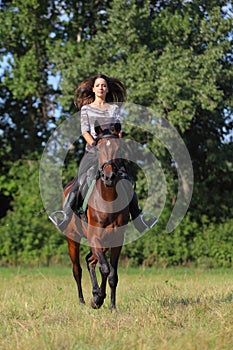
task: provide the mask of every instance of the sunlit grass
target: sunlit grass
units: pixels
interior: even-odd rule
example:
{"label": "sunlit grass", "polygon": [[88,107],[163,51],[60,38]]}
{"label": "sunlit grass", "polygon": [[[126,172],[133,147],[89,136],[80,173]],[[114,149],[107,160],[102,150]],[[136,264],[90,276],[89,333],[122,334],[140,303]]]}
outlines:
{"label": "sunlit grass", "polygon": [[0,269],[1,286],[0,333],[0,349],[30,349],[105,350],[109,349],[178,350],[203,350],[207,349],[222,350],[232,350],[233,338],[233,271],[229,270],[215,270],[171,269],[159,270],[153,269],[147,270],[139,269],[119,271],[119,283],[117,291],[117,312],[110,312],[109,307],[109,288],[106,302],[100,310],[94,310],[90,307],[91,287],[89,276],[84,267],[83,286],[86,305],[82,306],[78,304],[76,286],[70,269],[62,268],[43,268],[31,270]]}

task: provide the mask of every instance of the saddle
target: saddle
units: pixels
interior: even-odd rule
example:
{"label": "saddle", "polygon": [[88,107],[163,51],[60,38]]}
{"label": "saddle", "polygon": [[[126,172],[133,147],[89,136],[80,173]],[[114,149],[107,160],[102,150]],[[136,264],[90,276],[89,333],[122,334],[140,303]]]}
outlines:
{"label": "saddle", "polygon": [[[88,202],[95,185],[96,181],[99,176],[99,172],[94,165],[93,167],[89,168],[87,172],[82,174],[80,177],[76,176],[72,181],[68,183],[64,189],[72,184],[71,188],[65,198],[63,205],[63,210],[59,210],[52,213],[49,217],[52,222],[62,231],[66,228],[72,216],[73,212],[77,215],[81,216],[82,220],[87,223],[87,210]],[[130,181],[133,186],[132,178],[129,175],[124,166],[123,165],[119,171],[119,175],[121,179],[126,179]],[[59,217],[62,216],[62,218]]]}
{"label": "saddle", "polygon": [[72,186],[64,202],[64,208],[68,206],[77,214],[81,214],[84,220],[87,221],[86,214],[86,212],[88,201],[93,190],[97,177],[96,171],[95,167],[90,167],[92,168],[88,169],[87,173],[82,174],[80,177],[76,177]]}

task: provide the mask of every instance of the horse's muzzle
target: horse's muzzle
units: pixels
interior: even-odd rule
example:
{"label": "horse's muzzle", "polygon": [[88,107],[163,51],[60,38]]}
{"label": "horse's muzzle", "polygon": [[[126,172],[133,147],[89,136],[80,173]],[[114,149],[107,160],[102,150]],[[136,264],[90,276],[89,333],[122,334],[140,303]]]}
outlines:
{"label": "horse's muzzle", "polygon": [[101,180],[103,181],[105,186],[108,187],[114,187],[116,185],[116,181],[117,177],[115,173],[111,171],[112,172],[108,171],[110,172],[102,172],[101,176]]}

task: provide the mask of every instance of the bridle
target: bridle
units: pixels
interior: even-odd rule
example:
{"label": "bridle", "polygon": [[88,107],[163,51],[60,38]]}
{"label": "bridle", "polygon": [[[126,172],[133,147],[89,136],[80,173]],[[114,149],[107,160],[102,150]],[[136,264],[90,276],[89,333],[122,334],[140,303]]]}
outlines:
{"label": "bridle", "polygon": [[109,161],[106,161],[102,164],[99,166],[99,170],[100,174],[104,171],[105,166],[110,165],[112,166],[113,172],[116,176],[117,175],[120,168],[116,161],[111,160],[107,160]]}
{"label": "bridle", "polygon": [[[107,165],[111,165],[112,167],[113,174],[117,177],[121,165],[119,164],[121,163],[119,159],[119,161],[117,161],[110,159],[111,160],[107,160],[101,164],[99,164],[98,173],[97,179],[98,177],[99,179],[102,175],[104,171],[104,169]],[[98,136],[96,140],[96,145],[97,147],[98,143],[101,139],[119,139],[119,137],[117,135],[109,133],[105,133],[98,135]]]}

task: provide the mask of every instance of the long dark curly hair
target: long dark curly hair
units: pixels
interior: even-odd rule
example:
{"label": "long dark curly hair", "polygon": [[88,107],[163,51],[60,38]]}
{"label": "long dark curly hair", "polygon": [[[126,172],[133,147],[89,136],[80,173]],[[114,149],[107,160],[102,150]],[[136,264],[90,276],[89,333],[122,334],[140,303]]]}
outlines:
{"label": "long dark curly hair", "polygon": [[81,109],[83,105],[89,104],[93,102],[95,98],[95,95],[92,89],[94,85],[96,79],[101,78],[105,80],[107,84],[109,90],[106,96],[106,102],[125,102],[126,98],[126,89],[123,83],[118,79],[113,77],[109,77],[103,74],[98,74],[98,75],[85,79],[83,82],[78,85],[74,92],[74,103],[76,107],[80,110]]}

